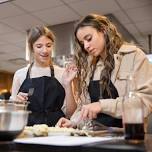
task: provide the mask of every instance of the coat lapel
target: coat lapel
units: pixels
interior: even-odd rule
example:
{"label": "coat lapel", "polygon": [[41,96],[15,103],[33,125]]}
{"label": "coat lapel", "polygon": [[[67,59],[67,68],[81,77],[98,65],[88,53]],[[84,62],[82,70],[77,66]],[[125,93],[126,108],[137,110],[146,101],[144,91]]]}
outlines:
{"label": "coat lapel", "polygon": [[114,84],[116,80],[118,71],[119,71],[122,58],[122,55],[118,54],[114,54],[115,67],[112,74],[111,79],[111,80],[113,83]]}
{"label": "coat lapel", "polygon": [[122,45],[117,54],[114,54],[115,67],[112,74],[111,79],[114,84],[117,78],[117,75],[121,65],[122,57],[123,59],[123,54],[127,54],[135,51],[136,47],[137,46],[125,44],[123,45]]}

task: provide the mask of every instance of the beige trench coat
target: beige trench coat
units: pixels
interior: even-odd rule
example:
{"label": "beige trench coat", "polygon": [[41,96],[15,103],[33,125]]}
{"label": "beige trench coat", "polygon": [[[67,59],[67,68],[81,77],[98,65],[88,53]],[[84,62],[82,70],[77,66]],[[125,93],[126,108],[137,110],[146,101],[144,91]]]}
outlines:
{"label": "beige trench coat", "polygon": [[[144,104],[144,114],[145,118],[149,115],[152,110],[152,63],[149,62],[146,56],[142,50],[133,45],[131,45],[125,44],[127,45],[122,45],[117,54],[114,55],[115,64],[115,68],[112,73],[111,80],[118,91],[119,97],[115,99],[102,99],[100,100],[101,106],[101,112],[107,114],[108,114],[114,117],[121,118],[122,114],[122,101],[124,94],[125,96],[127,82],[127,78],[131,71],[132,72],[136,74],[137,91],[138,93],[141,97]],[[78,104],[78,108],[77,109],[71,118],[72,121],[77,121],[82,104]],[[95,72],[96,74],[100,73],[101,69],[103,69],[103,67],[99,67]],[[83,95],[82,94],[82,100],[84,97],[85,102],[90,104],[89,95],[87,101]]]}

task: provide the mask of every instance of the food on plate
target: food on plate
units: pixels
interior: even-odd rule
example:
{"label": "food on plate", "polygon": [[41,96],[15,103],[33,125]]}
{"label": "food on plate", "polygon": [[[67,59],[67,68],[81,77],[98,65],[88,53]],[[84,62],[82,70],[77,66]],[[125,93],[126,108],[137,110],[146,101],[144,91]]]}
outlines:
{"label": "food on plate", "polygon": [[28,126],[24,127],[24,129],[18,137],[19,138],[33,137],[34,137],[33,131],[33,127],[31,126]]}
{"label": "food on plate", "polygon": [[48,134],[49,136],[54,135],[71,135],[72,132],[75,132],[75,129],[71,128],[67,128],[53,127],[48,127]]}
{"label": "food on plate", "polygon": [[48,126],[45,124],[40,124],[38,125],[33,125],[33,132],[34,136],[48,136]]}
{"label": "food on plate", "polygon": [[71,128],[67,128],[53,127],[49,127],[45,124],[39,124],[31,126],[26,126],[23,131],[20,135],[19,138],[30,137],[45,136],[60,135],[77,135],[78,133],[82,134],[82,131],[81,131],[77,129]]}

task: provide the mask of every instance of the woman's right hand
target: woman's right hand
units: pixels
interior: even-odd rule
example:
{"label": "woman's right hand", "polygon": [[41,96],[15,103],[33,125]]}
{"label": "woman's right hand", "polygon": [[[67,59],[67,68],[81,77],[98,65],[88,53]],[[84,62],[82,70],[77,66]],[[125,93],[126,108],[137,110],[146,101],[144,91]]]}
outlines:
{"label": "woman's right hand", "polygon": [[63,117],[61,118],[60,118],[56,125],[56,126],[61,127],[65,127],[70,128],[74,127],[74,124],[69,120]]}
{"label": "woman's right hand", "polygon": [[62,83],[65,87],[66,86],[73,81],[73,80],[76,76],[77,74],[77,70],[78,72],[76,65],[72,63],[70,65],[69,63],[66,67],[64,72],[62,76]]}
{"label": "woman's right hand", "polygon": [[17,94],[16,100],[22,102],[24,102],[28,100],[28,93],[20,92]]}

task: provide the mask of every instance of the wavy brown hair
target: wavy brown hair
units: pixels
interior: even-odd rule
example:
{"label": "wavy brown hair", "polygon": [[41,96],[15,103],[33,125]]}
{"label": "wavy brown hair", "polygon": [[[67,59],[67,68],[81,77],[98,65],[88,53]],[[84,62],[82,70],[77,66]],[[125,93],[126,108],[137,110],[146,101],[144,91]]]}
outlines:
{"label": "wavy brown hair", "polygon": [[[111,74],[115,66],[114,59],[114,54],[116,54],[123,43],[124,42],[121,36],[118,32],[115,26],[107,17],[95,14],[90,14],[78,22],[75,28],[75,56],[76,64],[78,68],[78,85],[77,87],[78,91],[78,95],[80,98],[80,94],[83,92],[85,96],[85,94],[88,88],[86,80],[89,72],[91,78],[91,73],[93,72],[93,68],[95,67],[97,63],[95,63],[95,65],[91,63],[91,65],[88,61],[89,54],[88,53],[84,48],[77,38],[77,33],[79,29],[83,27],[88,26],[95,28],[98,32],[103,32],[105,40],[105,48],[106,56],[103,62],[104,62],[104,68],[102,72],[101,71],[100,80],[102,89],[107,91],[110,96],[111,96],[111,93],[109,87],[108,88],[110,82],[111,76]],[[99,55],[98,60],[102,60],[100,56]],[[91,72],[88,71],[92,70],[91,71]]]}

